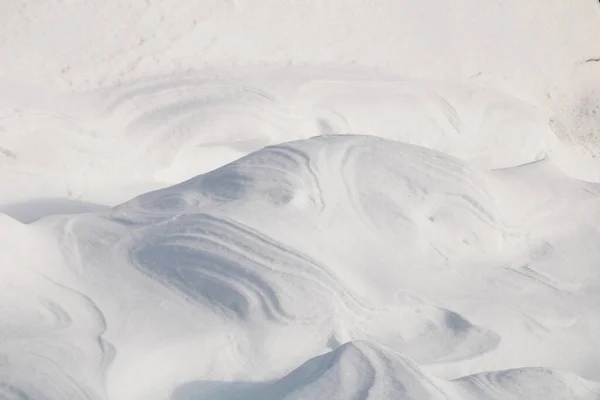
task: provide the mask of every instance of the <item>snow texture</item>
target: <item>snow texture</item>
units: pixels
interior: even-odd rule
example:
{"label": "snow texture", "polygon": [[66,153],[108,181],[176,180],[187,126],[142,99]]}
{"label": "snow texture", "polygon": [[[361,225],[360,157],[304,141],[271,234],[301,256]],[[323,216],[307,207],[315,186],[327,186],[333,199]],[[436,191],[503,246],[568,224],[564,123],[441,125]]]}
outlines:
{"label": "snow texture", "polygon": [[18,400],[280,400],[392,400],[600,399],[600,64],[600,5],[593,1],[570,4],[561,0],[428,1],[384,0],[246,2],[239,0],[102,2],[98,0],[35,0],[0,4],[0,228],[0,399]]}

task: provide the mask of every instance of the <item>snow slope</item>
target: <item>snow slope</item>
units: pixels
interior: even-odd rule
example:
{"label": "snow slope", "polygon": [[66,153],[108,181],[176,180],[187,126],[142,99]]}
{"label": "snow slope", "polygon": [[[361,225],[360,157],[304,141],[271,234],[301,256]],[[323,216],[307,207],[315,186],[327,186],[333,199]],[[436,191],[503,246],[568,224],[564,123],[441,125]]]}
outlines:
{"label": "snow slope", "polygon": [[[0,72],[0,177],[6,184],[0,203],[10,204],[47,197],[113,205],[142,192],[187,179],[268,144],[314,136],[319,133],[351,133],[372,134],[423,145],[461,157],[476,158],[508,166],[532,160],[559,141],[561,168],[575,177],[600,181],[599,88],[598,48],[600,5],[593,0],[567,4],[562,0],[496,1],[461,0],[452,4],[439,0],[421,4],[406,0],[323,2],[313,1],[265,1],[259,5],[238,1],[185,2],[174,6],[170,0],[133,1],[109,5],[99,0],[37,1],[10,2],[0,5]],[[437,124],[441,132],[431,136],[430,124]],[[21,184],[23,175],[36,184]],[[496,147],[510,150],[494,155]],[[509,96],[490,94],[494,89]]]}
{"label": "snow slope", "polygon": [[55,98],[53,103],[33,99],[22,107],[5,109],[0,120],[2,154],[0,174],[5,188],[0,199],[6,213],[28,201],[63,202],[87,205],[114,205],[145,191],[173,184],[218,167],[264,146],[313,136],[350,133],[371,134],[435,149],[487,168],[507,167],[530,162],[551,154],[561,169],[575,177],[600,181],[600,162],[582,147],[575,147],[557,137],[548,124],[547,115],[537,107],[493,90],[446,82],[414,80],[393,74],[369,75],[369,71],[351,69],[277,68],[261,72],[223,72],[218,76],[207,72],[141,82],[79,96]]}
{"label": "snow slope", "polygon": [[600,50],[600,4],[590,0],[572,4],[559,0],[431,1],[385,0],[243,2],[239,0],[102,2],[98,0],[35,0],[0,3],[0,242],[0,399],[198,400],[285,399],[600,399],[600,156]]}
{"label": "snow slope", "polygon": [[[18,233],[13,240],[29,248],[50,247],[52,258],[36,263],[29,252],[3,270],[34,291],[24,311],[46,313],[44,320],[24,312],[8,314],[4,325],[22,333],[4,346],[10,351],[3,374],[7,393],[33,399],[43,391],[45,398],[175,399],[304,398],[463,398],[484,399],[552,398],[595,399],[600,396],[600,349],[597,340],[600,275],[596,269],[600,246],[600,186],[559,175],[549,160],[491,172],[425,148],[368,136],[345,135],[322,137],[272,146],[178,185],[143,195],[111,210],[82,216],[48,218],[27,227],[5,217],[2,228]],[[23,294],[16,290],[3,293],[9,303],[18,302]],[[39,348],[21,338],[34,337]],[[41,389],[51,380],[52,390]]]}

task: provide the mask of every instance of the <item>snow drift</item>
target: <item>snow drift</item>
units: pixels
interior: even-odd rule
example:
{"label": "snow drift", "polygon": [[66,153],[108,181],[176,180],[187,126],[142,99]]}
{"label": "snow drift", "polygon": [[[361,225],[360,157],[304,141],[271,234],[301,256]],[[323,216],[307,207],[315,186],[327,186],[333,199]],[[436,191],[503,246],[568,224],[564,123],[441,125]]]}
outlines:
{"label": "snow drift", "polygon": [[[596,43],[600,37],[600,6],[593,0],[568,4],[561,0],[507,1],[460,0],[450,5],[441,0],[417,3],[407,0],[323,2],[264,1],[260,5],[218,0],[173,5],[170,0],[131,1],[115,5],[96,0],[62,2],[57,0],[5,3],[0,10],[0,58],[7,61],[0,66],[0,177],[7,186],[0,200],[2,204],[48,197],[114,205],[145,191],[173,184],[224,164],[267,145],[329,133],[371,134],[431,147],[461,157],[491,160],[506,167],[530,161],[560,142],[562,169],[581,179],[599,181],[600,73]],[[415,79],[430,82],[427,89],[410,87]],[[450,85],[467,85],[460,93],[441,88]],[[443,134],[421,136],[435,124]],[[35,184],[17,184],[27,175]],[[92,92],[92,100],[72,95]],[[489,93],[490,89],[507,94],[503,98]],[[358,85],[344,81],[363,81]]]}
{"label": "snow drift", "polygon": [[560,0],[444,1],[377,0],[320,1],[267,0],[258,5],[236,0],[181,2],[150,0],[106,3],[98,0],[35,0],[0,4],[0,257],[0,398],[57,400],[216,399],[600,399],[600,272],[600,135],[599,4],[593,0],[568,3]]}
{"label": "snow drift", "polygon": [[[121,399],[154,398],[341,398],[560,398],[593,399],[599,397],[600,353],[593,327],[599,323],[597,311],[599,278],[595,264],[600,242],[599,222],[600,186],[557,175],[549,161],[494,171],[476,168],[450,156],[420,147],[368,136],[341,135],[316,138],[268,147],[218,169],[166,189],[142,195],[112,210],[81,216],[47,218],[28,228],[5,218],[5,223],[38,240],[56,256],[42,263],[29,261],[28,273],[18,266],[5,269],[34,289],[26,310],[48,310],[46,325],[21,313],[8,315],[2,325],[41,342],[17,339],[5,343],[4,390],[14,397],[60,399],[77,397]],[[578,205],[576,215],[566,207],[540,207],[558,187],[566,203]],[[515,184],[532,188],[519,199]],[[7,303],[22,296],[9,290]],[[562,231],[546,229],[560,220]]]}

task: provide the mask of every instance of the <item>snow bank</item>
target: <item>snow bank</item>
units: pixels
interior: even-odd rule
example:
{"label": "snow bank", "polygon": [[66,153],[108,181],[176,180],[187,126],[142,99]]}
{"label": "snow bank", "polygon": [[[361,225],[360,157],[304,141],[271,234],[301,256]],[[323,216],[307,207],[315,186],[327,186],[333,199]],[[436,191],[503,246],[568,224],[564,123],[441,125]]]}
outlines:
{"label": "snow bank", "polygon": [[[561,370],[568,370],[592,380],[600,377],[597,363],[600,353],[593,327],[598,323],[598,275],[594,267],[600,242],[597,219],[600,202],[598,186],[557,175],[548,161],[491,172],[425,148],[368,136],[337,135],[270,146],[223,167],[169,188],[148,193],[110,210],[91,215],[46,219],[30,227],[53,233],[63,261],[42,269],[49,280],[74,289],[70,295],[43,288],[43,295],[73,319],[98,321],[76,330],[83,340],[105,343],[83,356],[90,367],[66,373],[93,398],[128,399],[239,398],[250,393],[262,398],[427,398],[517,398],[525,392],[529,398],[593,398],[599,394],[598,385]],[[49,343],[57,340],[51,330],[11,313],[4,326],[21,325],[23,334],[35,331]],[[14,385],[28,396],[34,396],[45,381],[34,374]],[[13,343],[14,363],[23,362],[26,348]],[[565,202],[542,206],[559,187]],[[38,350],[41,356],[55,358],[53,345]],[[575,218],[567,204],[578,204]],[[564,230],[548,230],[550,225],[559,223]],[[48,391],[48,398],[69,398]]]}

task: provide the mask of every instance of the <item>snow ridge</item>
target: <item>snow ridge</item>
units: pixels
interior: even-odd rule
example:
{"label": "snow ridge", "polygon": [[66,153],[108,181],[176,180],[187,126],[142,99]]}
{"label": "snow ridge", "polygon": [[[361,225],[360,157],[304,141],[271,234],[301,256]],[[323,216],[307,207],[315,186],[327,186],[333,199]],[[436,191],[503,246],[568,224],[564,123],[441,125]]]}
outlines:
{"label": "snow ridge", "polygon": [[[269,146],[227,165],[174,186],[145,194],[113,209],[89,215],[45,219],[28,229],[53,233],[47,239],[62,251],[63,261],[38,273],[73,289],[46,292],[52,312],[64,321],[99,318],[94,333],[80,327],[66,337],[98,344],[86,375],[93,383],[81,383],[78,371],[66,372],[69,380],[55,382],[58,392],[45,392],[47,399],[69,398],[72,385],[100,385],[95,389],[76,389],[87,397],[101,399],[171,398],[180,399],[203,398],[235,399],[251,394],[259,398],[457,398],[550,398],[596,399],[600,393],[598,384],[558,370],[534,367],[539,362],[575,371],[589,378],[598,378],[594,363],[600,353],[589,325],[599,321],[592,301],[599,278],[590,265],[580,264],[566,283],[549,252],[560,252],[564,258],[580,250],[571,244],[584,234],[589,246],[600,244],[600,232],[573,223],[570,231],[558,236],[542,236],[543,226],[569,214],[560,208],[530,221],[512,219],[513,202],[494,195],[524,182],[514,168],[489,172],[426,148],[369,136],[335,135]],[[585,209],[586,218],[596,218],[600,204],[598,187],[565,177],[556,184],[550,172],[546,185],[559,185]],[[25,381],[10,379],[12,392],[35,398],[43,380]],[[40,356],[53,357],[54,345],[39,349]],[[567,348],[560,345],[568,334],[579,339]],[[518,168],[550,169],[542,162]],[[23,348],[15,346],[15,357],[23,363]],[[29,364],[34,377],[44,364]],[[552,311],[541,304],[563,304]],[[546,250],[538,249],[542,239]]]}

